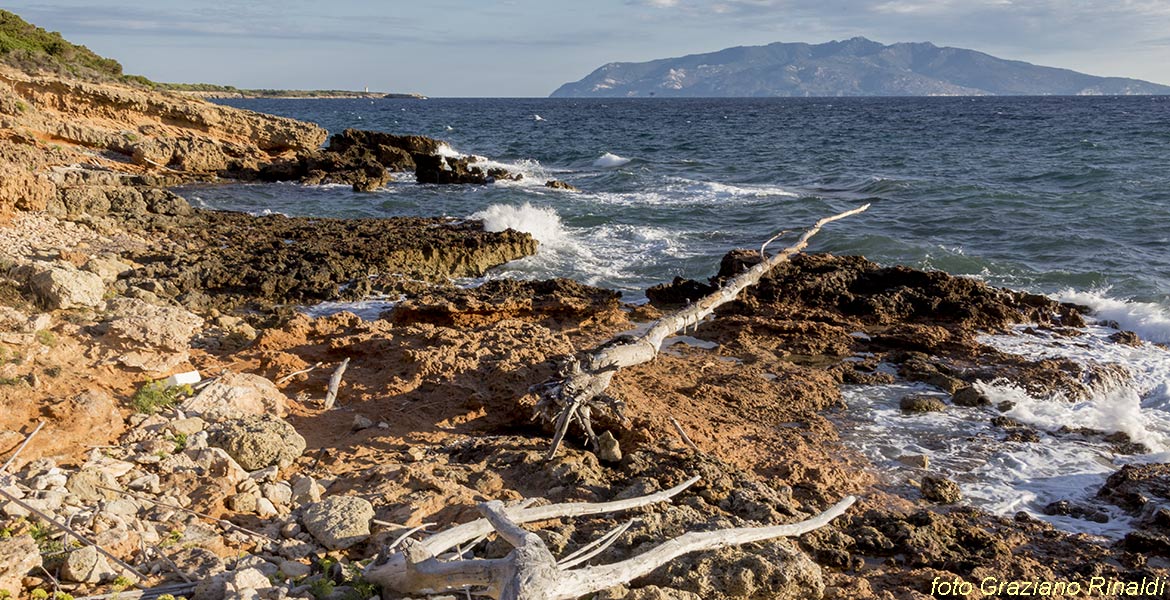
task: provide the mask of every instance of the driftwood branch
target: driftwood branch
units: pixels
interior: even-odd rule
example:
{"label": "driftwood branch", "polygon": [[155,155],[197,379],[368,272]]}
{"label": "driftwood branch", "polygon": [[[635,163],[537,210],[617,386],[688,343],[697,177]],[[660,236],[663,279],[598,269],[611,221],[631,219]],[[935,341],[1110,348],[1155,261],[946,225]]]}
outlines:
{"label": "driftwood branch", "polygon": [[324,400],[324,408],[327,410],[332,408],[336,400],[340,383],[351,359],[347,357],[341,362],[332,375],[329,383],[326,396]]}
{"label": "driftwood branch", "polygon": [[819,220],[792,245],[724,283],[721,288],[678,311],[659,319],[645,333],[632,339],[605,345],[581,358],[571,357],[563,365],[559,378],[537,386],[541,391],[541,398],[537,405],[537,415],[556,423],[554,438],[546,457],[550,459],[556,454],[569,426],[575,420],[579,422],[595,447],[597,442],[590,423],[590,411],[614,406],[616,401],[603,395],[618,370],[651,361],[658,355],[667,337],[698,323],[721,306],[732,301],[745,289],[755,284],[767,273],[807,247],[809,241],[826,224],[866,211],[870,205],[866,205]]}
{"label": "driftwood branch", "polygon": [[74,537],[87,545],[94,547],[96,551],[134,575],[138,579],[134,586],[140,586],[141,582],[146,580],[146,576],[130,565],[91,540],[80,534],[75,530],[40,510],[24,502],[0,488],[0,496],[34,514],[43,520],[61,531]]}
{"label": "driftwood branch", "polygon": [[702,450],[693,442],[677,419],[672,416],[669,418],[677,433],[685,444],[694,451],[702,455]]}
{"label": "driftwood branch", "polygon": [[323,365],[323,363],[318,362],[308,367],[288,374],[276,380],[274,383],[278,385],[288,381],[299,375],[308,373]]}
{"label": "driftwood branch", "polygon": [[[602,566],[570,568],[597,555],[616,540],[633,522],[626,523],[558,563],[540,537],[522,528],[522,522],[575,515],[611,512],[667,499],[694,482],[695,477],[681,486],[644,497],[609,503],[587,504],[558,504],[530,509],[509,509],[497,500],[479,505],[483,520],[455,527],[424,541],[404,540],[400,551],[381,556],[364,571],[365,579],[395,592],[409,595],[447,592],[473,588],[476,594],[503,600],[571,600],[641,577],[680,555],[787,536],[796,536],[824,526],[851,507],[856,498],[848,497],[820,515],[798,523],[776,526],[687,533],[628,560]],[[463,559],[446,561],[436,558],[437,550],[458,540],[468,540],[482,529],[481,521],[515,549],[502,559]]]}
{"label": "driftwood branch", "polygon": [[35,429],[31,432],[14,452],[0,468],[0,472],[6,472],[21,453],[31,441],[41,430],[47,422],[42,420]]}

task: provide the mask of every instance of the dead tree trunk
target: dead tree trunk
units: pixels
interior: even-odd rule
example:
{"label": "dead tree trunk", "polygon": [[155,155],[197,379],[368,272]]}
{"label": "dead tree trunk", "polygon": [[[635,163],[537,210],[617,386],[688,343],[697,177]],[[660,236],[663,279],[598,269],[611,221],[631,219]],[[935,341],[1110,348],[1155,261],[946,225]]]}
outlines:
{"label": "dead tree trunk", "polygon": [[546,457],[550,459],[556,454],[569,426],[578,421],[596,448],[596,439],[591,422],[591,410],[606,408],[620,409],[620,405],[603,394],[619,369],[651,361],[656,357],[667,337],[689,326],[695,326],[719,307],[732,301],[746,288],[757,283],[765,274],[807,247],[809,239],[819,232],[825,224],[868,210],[867,205],[819,220],[791,246],[763,261],[724,283],[720,289],[676,312],[660,319],[645,333],[631,340],[604,346],[580,359],[572,356],[565,362],[557,379],[540,385],[541,398],[537,405],[537,415],[556,422],[554,438]]}
{"label": "dead tree trunk", "polygon": [[[400,551],[385,551],[363,574],[366,580],[399,593],[411,595],[448,592],[468,588],[474,593],[502,600],[570,600],[633,580],[684,554],[788,536],[797,536],[824,526],[847,510],[856,500],[851,495],[819,515],[801,522],[776,526],[687,533],[630,559],[609,565],[569,568],[569,564],[578,564],[582,559],[570,556],[559,564],[542,540],[536,535],[521,528],[519,523],[569,516],[612,512],[645,505],[670,498],[697,481],[696,477],[674,488],[648,496],[609,503],[570,503],[523,509],[508,509],[498,501],[480,504],[479,509],[485,518],[452,528],[423,541],[405,540]],[[488,533],[493,530],[515,549],[504,558],[444,560],[437,557],[440,553]],[[612,531],[591,555],[598,553],[618,538]]]}

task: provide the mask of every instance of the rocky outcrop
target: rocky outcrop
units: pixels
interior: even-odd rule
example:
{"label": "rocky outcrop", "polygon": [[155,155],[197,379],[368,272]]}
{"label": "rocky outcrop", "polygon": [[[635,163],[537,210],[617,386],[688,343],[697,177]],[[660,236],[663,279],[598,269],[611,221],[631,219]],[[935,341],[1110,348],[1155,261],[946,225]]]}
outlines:
{"label": "rocky outcrop", "polygon": [[566,279],[536,281],[494,280],[472,289],[448,288],[433,290],[408,299],[394,307],[389,316],[390,321],[397,323],[430,323],[456,327],[475,327],[505,319],[520,319],[558,323],[581,323],[618,310],[620,293],[590,286]]}
{"label": "rocky outcrop", "polygon": [[371,191],[385,185],[390,179],[389,173],[414,171],[417,183],[442,184],[485,184],[500,180],[519,180],[523,176],[498,167],[484,168],[473,165],[481,159],[473,156],[455,156],[443,150],[448,146],[442,141],[423,136],[401,136],[388,133],[353,129],[347,129],[330,137],[329,146],[322,151],[302,153],[292,160],[277,161],[243,177],[267,181],[296,180],[309,184],[333,183],[350,184],[355,191]]}
{"label": "rocky outcrop", "polygon": [[150,228],[173,243],[169,259],[160,261],[156,251],[133,258],[144,265],[126,285],[146,285],[171,295],[196,312],[214,307],[227,308],[250,302],[308,304],[328,300],[361,298],[376,290],[371,275],[400,274],[411,278],[434,281],[454,277],[481,277],[489,268],[536,252],[536,242],[529,235],[511,230],[495,233],[485,232],[479,222],[437,218],[357,219],[293,218],[276,215],[257,217],[239,213],[200,212],[190,218],[155,224]]}
{"label": "rocky outcrop", "polygon": [[139,299],[120,297],[107,301],[107,311],[111,316],[106,326],[105,342],[114,349],[118,361],[125,366],[153,372],[167,371],[187,360],[191,339],[203,324],[203,319],[180,307],[154,305]]}
{"label": "rocky outcrop", "polygon": [[11,215],[13,210],[47,210],[69,215],[111,212],[136,212],[139,205],[165,215],[190,210],[154,187],[225,176],[257,169],[276,160],[316,150],[324,141],[327,133],[317,125],[226,107],[175,94],[114,82],[93,82],[47,73],[31,74],[0,64],[0,168],[0,220]]}

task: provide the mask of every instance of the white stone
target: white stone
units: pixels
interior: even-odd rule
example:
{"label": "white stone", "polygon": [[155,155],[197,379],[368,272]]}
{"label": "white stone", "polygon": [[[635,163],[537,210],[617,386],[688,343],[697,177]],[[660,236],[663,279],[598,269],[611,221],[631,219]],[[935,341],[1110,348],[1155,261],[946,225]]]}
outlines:
{"label": "white stone", "polygon": [[34,274],[29,281],[29,287],[40,303],[50,309],[66,309],[78,307],[95,307],[102,303],[105,292],[105,285],[101,278],[94,274],[61,264],[50,266]]}

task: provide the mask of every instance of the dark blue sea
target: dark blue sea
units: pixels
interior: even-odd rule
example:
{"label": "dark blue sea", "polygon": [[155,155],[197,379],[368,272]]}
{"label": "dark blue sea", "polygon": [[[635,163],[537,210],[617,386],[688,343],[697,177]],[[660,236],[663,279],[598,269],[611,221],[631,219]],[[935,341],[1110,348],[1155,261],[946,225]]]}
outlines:
{"label": "dark blue sea", "polygon": [[[1009,385],[987,387],[988,394],[1017,402],[1010,415],[1046,431],[1066,425],[1127,432],[1153,451],[1141,460],[1170,459],[1170,351],[1152,344],[1126,351],[1106,342],[1114,324],[1163,345],[1170,340],[1170,97],[637,99],[224,100],[227,105],[317,122],[334,133],[350,126],[446,139],[453,153],[481,155],[526,175],[523,182],[461,187],[420,186],[408,174],[382,191],[360,195],[343,186],[237,185],[183,190],[186,197],[209,207],[296,215],[360,216],[435,215],[483,218],[488,228],[528,230],[542,243],[538,255],[499,268],[491,277],[568,277],[619,290],[636,302],[646,287],[679,276],[704,279],[715,272],[721,255],[733,248],[754,247],[783,229],[798,233],[820,217],[872,202],[869,212],[831,225],[812,242],[811,250],[864,255],[881,263],[936,269],[1090,305],[1101,321],[1075,343],[1033,344],[1022,336],[999,336],[987,342],[1018,353],[1124,364],[1133,380],[1098,392],[1091,401],[1031,397]],[[848,390],[852,414],[863,417],[845,437],[896,474],[898,455],[929,454],[937,468],[958,478],[972,501],[1004,514],[1079,495],[1089,497],[1105,476],[1127,460],[1103,446],[1044,437],[1040,444],[955,445],[950,441],[991,435],[981,410],[959,408],[911,422],[898,414],[896,398],[904,388]],[[1066,517],[1046,517],[1069,529],[1117,535],[1123,527],[1082,522]],[[570,182],[580,193],[550,190],[542,184],[552,178]]]}

